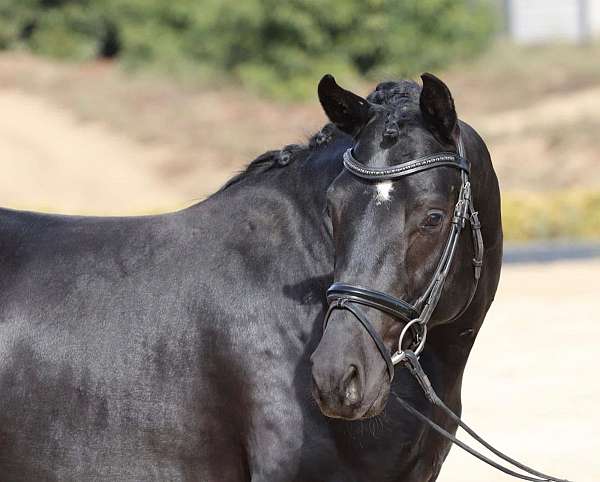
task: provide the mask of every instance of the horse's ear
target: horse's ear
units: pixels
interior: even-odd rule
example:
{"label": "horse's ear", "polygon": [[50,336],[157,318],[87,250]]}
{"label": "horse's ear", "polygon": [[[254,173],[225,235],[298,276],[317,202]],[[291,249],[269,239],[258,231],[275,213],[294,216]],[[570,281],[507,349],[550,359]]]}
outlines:
{"label": "horse's ear", "polygon": [[326,74],[320,81],[318,87],[318,94],[320,102],[328,118],[341,130],[353,136],[357,135],[360,130],[368,121],[370,117],[370,105],[367,100],[355,94],[340,87],[336,82],[332,75]]}
{"label": "horse's ear", "polygon": [[455,140],[458,131],[457,120],[457,116],[452,96],[449,89],[444,82],[432,74],[428,73],[423,73],[421,77],[423,84],[422,90],[420,96],[420,106],[421,112],[427,126],[435,133],[439,135],[445,140],[450,141]]}

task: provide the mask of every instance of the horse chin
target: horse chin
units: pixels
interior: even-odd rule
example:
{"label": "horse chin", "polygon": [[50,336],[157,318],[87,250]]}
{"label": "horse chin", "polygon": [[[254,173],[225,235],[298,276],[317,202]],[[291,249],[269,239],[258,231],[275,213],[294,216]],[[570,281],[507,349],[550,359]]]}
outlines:
{"label": "horse chin", "polygon": [[329,418],[339,419],[349,421],[355,421],[364,420],[378,416],[382,413],[386,405],[389,394],[389,385],[385,383],[382,383],[378,392],[374,399],[369,403],[358,409],[350,409],[350,407],[342,407],[334,411],[330,410],[318,403],[322,413]]}
{"label": "horse chin", "polygon": [[389,394],[390,388],[387,384],[382,384],[378,393],[378,394],[371,404],[364,413],[357,419],[362,420],[375,417],[380,415],[383,411],[386,405]]}

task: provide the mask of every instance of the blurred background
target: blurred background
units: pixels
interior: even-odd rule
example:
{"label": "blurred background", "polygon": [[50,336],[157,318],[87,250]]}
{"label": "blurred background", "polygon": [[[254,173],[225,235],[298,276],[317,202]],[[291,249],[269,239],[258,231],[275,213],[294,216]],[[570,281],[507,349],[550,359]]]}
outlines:
{"label": "blurred background", "polygon": [[[154,213],[182,208],[204,198],[260,153],[292,143],[302,143],[326,122],[315,95],[317,82],[324,73],[333,73],[341,84],[366,96],[377,82],[432,71],[446,81],[453,92],[460,117],[477,128],[487,142],[501,183],[507,254],[500,290],[477,343],[464,381],[465,418],[517,456],[540,468],[580,480],[599,480],[600,417],[592,415],[600,399],[596,354],[600,336],[600,260],[600,197],[600,0],[170,0],[0,0],[0,205],[12,208],[73,214],[125,215]],[[505,480],[454,449],[440,481]]]}

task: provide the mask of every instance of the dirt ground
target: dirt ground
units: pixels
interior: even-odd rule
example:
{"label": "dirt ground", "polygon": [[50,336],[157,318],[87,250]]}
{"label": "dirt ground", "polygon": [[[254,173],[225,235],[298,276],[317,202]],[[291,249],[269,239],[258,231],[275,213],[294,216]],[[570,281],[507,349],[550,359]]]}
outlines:
{"label": "dirt ground", "polygon": [[207,197],[260,153],[292,143],[303,143],[326,122],[317,100],[309,105],[282,105],[230,87],[190,88],[165,80],[127,75],[114,65],[100,62],[81,65],[66,65],[24,55],[0,54],[0,170],[0,206],[77,214],[144,214],[176,209]]}
{"label": "dirt ground", "polygon": [[[580,482],[600,480],[600,414],[597,409],[600,398],[600,379],[598,375],[598,361],[600,342],[600,291],[597,280],[600,273],[600,260],[536,264],[506,265],[503,270],[499,290],[474,347],[465,374],[463,385],[463,419],[494,445],[520,461],[549,474]],[[440,482],[500,482],[511,479],[487,466],[454,446],[441,473]],[[467,436],[459,431],[460,438],[467,440]]]}
{"label": "dirt ground", "polygon": [[[261,152],[291,143],[302,143],[326,121],[316,98],[304,104],[279,104],[229,86],[185,86],[159,79],[127,75],[114,64],[99,62],[79,65],[61,64],[21,54],[1,54],[0,59],[0,205],[18,208],[88,214],[136,214],[176,209],[207,196]],[[600,128],[600,69],[591,70],[593,52],[577,50],[552,54],[578,60],[567,68],[537,54],[537,63],[520,73],[502,60],[491,66],[474,64],[454,72],[440,74],[452,87],[460,116],[479,130],[489,147],[504,191],[570,189],[598,190],[600,183],[600,152],[597,148],[597,133]],[[550,75],[535,75],[535,71],[548,72],[547,65],[557,66]],[[373,85],[365,85],[357,90],[365,94]]]}
{"label": "dirt ground", "polygon": [[0,203],[7,207],[35,210],[51,210],[66,213],[89,212],[112,214],[127,212],[141,212],[162,203],[174,207],[180,200],[176,192],[164,184],[153,167],[165,154],[165,150],[137,143],[99,124],[79,122],[72,114],[41,98],[16,90],[0,90],[0,153],[0,162],[4,174],[0,183]]}

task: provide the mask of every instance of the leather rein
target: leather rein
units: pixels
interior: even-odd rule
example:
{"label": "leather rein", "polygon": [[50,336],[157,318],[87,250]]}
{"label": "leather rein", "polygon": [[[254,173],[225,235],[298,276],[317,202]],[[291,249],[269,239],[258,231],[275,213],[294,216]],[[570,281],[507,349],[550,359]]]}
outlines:
{"label": "leather rein", "polygon": [[[470,165],[466,157],[463,141],[459,134],[456,152],[444,152],[422,157],[394,166],[379,168],[366,166],[354,158],[351,148],[345,151],[343,157],[344,166],[352,174],[362,179],[373,181],[395,180],[422,171],[443,166],[453,167],[460,171],[461,185],[452,220],[450,232],[431,280],[422,295],[413,304],[389,294],[364,287],[340,282],[333,283],[327,291],[328,309],[325,316],[323,328],[324,332],[333,312],[337,310],[348,310],[360,323],[370,336],[385,362],[391,384],[394,376],[394,365],[401,364],[406,367],[422,388],[427,399],[434,405],[439,408],[478,442],[499,458],[530,475],[522,474],[500,464],[467,445],[394,393],[401,406],[448,440],[482,461],[507,474],[520,479],[539,482],[569,482],[539,472],[511,458],[493,447],[461,420],[438,396],[420,364],[419,357],[424,348],[427,335],[427,326],[439,301],[456,252],[460,236],[468,221],[471,228],[474,253],[472,261],[474,271],[471,291],[464,306],[450,322],[463,315],[470,305],[476,293],[483,263],[484,246],[478,214],[474,206],[469,175]],[[361,307],[369,307],[385,313],[405,323],[399,337],[397,350],[391,356],[381,336],[371,323]],[[413,337],[407,348],[404,342],[409,330]]]}

